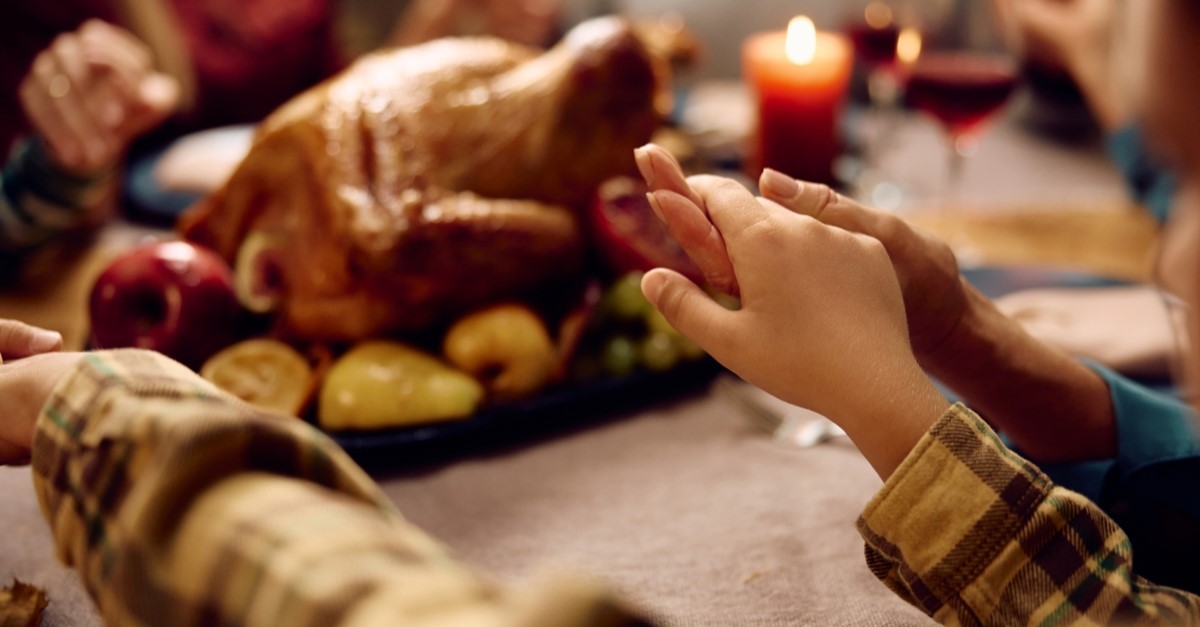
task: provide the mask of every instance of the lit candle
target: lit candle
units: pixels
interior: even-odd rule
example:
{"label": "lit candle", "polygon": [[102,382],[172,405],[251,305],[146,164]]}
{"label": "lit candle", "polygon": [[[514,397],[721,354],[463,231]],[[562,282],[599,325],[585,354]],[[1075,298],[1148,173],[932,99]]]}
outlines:
{"label": "lit candle", "polygon": [[801,179],[830,183],[834,181],[832,165],[841,150],[838,128],[838,119],[848,88],[853,62],[852,46],[847,38],[838,34],[817,31],[809,17],[794,18],[786,32],[763,33],[748,39],[743,46],[743,72],[758,96],[758,149],[751,164],[753,168],[770,167]]}

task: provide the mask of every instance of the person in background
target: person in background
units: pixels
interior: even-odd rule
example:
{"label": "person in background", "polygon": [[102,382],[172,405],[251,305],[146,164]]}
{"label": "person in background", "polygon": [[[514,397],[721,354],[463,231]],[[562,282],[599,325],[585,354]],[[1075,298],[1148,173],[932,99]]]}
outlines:
{"label": "person in background", "polygon": [[[859,520],[871,571],[903,598],[945,624],[1172,624],[1200,622],[1194,557],[1200,468],[1194,426],[1187,417],[1164,414],[1152,438],[1124,423],[1115,381],[1035,341],[961,281],[950,248],[914,231],[892,215],[865,209],[823,187],[764,172],[760,200],[732,181],[711,177],[686,178],[662,150],[649,147],[637,153],[656,211],[716,287],[741,296],[741,309],[728,311],[682,275],[661,269],[646,274],[642,289],[670,322],[738,374],[785,400],[817,410],[841,424],[885,482]],[[554,580],[520,590],[488,582],[450,558],[445,549],[398,516],[378,489],[329,439],[303,422],[251,409],[163,356],[142,351],[38,354],[0,364],[0,437],[8,464],[31,458],[36,491],[64,561],[76,566],[109,624],[572,625],[643,625],[597,586],[584,580]],[[1136,68],[1148,76],[1136,108],[1182,180],[1160,267],[1171,289],[1193,306],[1200,301],[1200,129],[1191,120],[1200,99],[1195,67],[1168,61],[1200,57],[1200,6],[1190,0],[1155,0],[1124,5],[1139,18],[1128,22],[1138,41]],[[923,368],[957,388],[1032,459],[1054,462],[1096,460],[1124,498],[1105,511],[1086,496],[1058,486],[1034,464],[1007,447],[978,415],[941,397]],[[1129,536],[1115,520],[1123,504],[1143,517],[1164,540],[1156,547]],[[1200,353],[1189,353],[1188,381],[1200,384]],[[0,355],[32,353],[30,342],[0,348]],[[1150,572],[1175,580],[1177,589],[1149,582]]]}
{"label": "person in background", "polygon": [[[1196,593],[1200,580],[1193,566],[1200,557],[1200,423],[1188,408],[1094,365],[1085,365],[1033,337],[960,278],[952,251],[891,215],[866,209],[826,189],[768,171],[759,182],[765,199],[757,200],[732,182],[706,177],[686,180],[666,153],[652,146],[638,155],[657,212],[714,285],[742,296],[742,310],[727,312],[678,274],[660,270],[647,275],[642,288],[672,324],[741,376],[786,400],[816,410],[842,425],[887,483],[860,519],[872,571],[910,602],[942,620],[989,624],[1084,621],[1123,622],[1134,607],[1158,595],[1130,578],[1134,574]],[[1200,283],[1200,147],[1200,130],[1190,115],[1200,96],[1195,67],[1172,61],[1200,55],[1200,5],[1184,0],[1124,4],[1120,33],[1133,39],[1117,49],[1131,61],[1128,72],[1116,75],[1132,116],[1141,120],[1181,181],[1157,270],[1160,286],[1195,307]],[[1197,599],[1172,592],[1164,622],[1196,622]],[[947,403],[931,386],[926,371],[959,393],[980,414]],[[1190,388],[1200,375],[1200,359],[1189,351],[1181,385]],[[1010,450],[992,431],[993,425],[1013,442]],[[1189,334],[1197,333],[1197,318],[1187,319]],[[1058,526],[1054,539],[1044,525]]]}
{"label": "person in background", "polygon": [[[1163,163],[1151,156],[1127,96],[1130,87],[1119,76],[1128,74],[1129,56],[1118,54],[1120,32],[1114,28],[1119,5],[1115,0],[991,0],[1009,47],[1020,57],[1051,74],[1064,76],[1078,86],[1087,105],[1106,137],[1106,146],[1111,160],[1125,180],[1131,197],[1161,223],[1167,220],[1175,189],[1175,177]],[[1021,320],[1026,329],[1040,339],[1080,357],[1103,363],[1124,372],[1151,380],[1167,378],[1177,348],[1157,290],[1136,286],[1128,287],[1064,290],[1045,289],[1015,293],[997,301],[1002,311]],[[1119,327],[1123,330],[1119,338],[1112,332]]]}
{"label": "person in background", "polygon": [[[335,30],[335,0],[65,0],[51,3],[14,0],[0,26],[0,38],[7,48],[0,58],[0,152],[12,155],[5,166],[0,204],[0,279],[17,271],[23,259],[45,243],[71,230],[88,230],[114,213],[122,166],[131,150],[149,148],[194,130],[259,121],[292,96],[331,75],[346,64]],[[557,0],[419,0],[401,15],[396,27],[398,43],[413,43],[450,34],[489,32],[530,44],[545,42],[554,30]]]}
{"label": "person in background", "polygon": [[1116,53],[1114,21],[1120,4],[1114,0],[992,0],[1010,46],[1019,55],[1046,68],[1064,73],[1078,85],[1091,112],[1109,138],[1108,145],[1110,156],[1128,182],[1132,195],[1160,221],[1166,221],[1174,188],[1173,178],[1165,167],[1150,156],[1142,137],[1142,132],[1124,94],[1128,87],[1117,76],[1129,73],[1120,66],[1130,60]]}
{"label": "person in background", "polygon": [[0,29],[6,50],[0,65],[0,149],[11,155],[5,167],[0,205],[0,270],[13,275],[23,259],[46,242],[66,232],[89,229],[113,214],[121,181],[119,169],[132,148],[161,142],[193,130],[258,120],[293,95],[343,66],[331,33],[331,0],[208,2],[173,0],[67,0],[52,3],[21,1],[10,3]]}

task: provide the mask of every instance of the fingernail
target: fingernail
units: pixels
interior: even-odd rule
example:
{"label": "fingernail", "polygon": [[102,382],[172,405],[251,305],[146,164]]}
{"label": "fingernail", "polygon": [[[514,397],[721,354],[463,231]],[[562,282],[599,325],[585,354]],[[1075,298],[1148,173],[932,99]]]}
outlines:
{"label": "fingernail", "polygon": [[665,222],[664,215],[660,204],[654,192],[648,192],[646,196],[651,209],[660,221]]}
{"label": "fingernail", "polygon": [[651,157],[648,149],[650,145],[646,145],[635,149],[635,160],[640,173],[647,184],[653,186],[655,178],[655,172],[651,161]]}
{"label": "fingernail", "polygon": [[62,344],[63,338],[58,332],[43,330],[36,330],[30,339],[28,345],[30,353],[37,354],[56,351],[60,349]]}
{"label": "fingernail", "polygon": [[663,288],[666,282],[666,278],[663,272],[659,271],[651,271],[643,276],[641,287],[644,295],[651,304],[657,305]]}
{"label": "fingernail", "polygon": [[800,190],[800,185],[798,181],[775,170],[768,168],[764,170],[760,180],[760,186],[766,195],[784,199],[788,199],[796,197]]}

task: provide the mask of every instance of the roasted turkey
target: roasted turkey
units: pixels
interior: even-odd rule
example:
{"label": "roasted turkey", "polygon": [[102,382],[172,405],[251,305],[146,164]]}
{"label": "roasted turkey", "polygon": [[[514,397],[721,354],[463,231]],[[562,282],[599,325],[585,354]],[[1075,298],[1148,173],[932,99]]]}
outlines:
{"label": "roasted turkey", "polygon": [[578,270],[588,244],[580,214],[600,181],[634,169],[632,150],[650,139],[667,105],[668,57],[681,49],[670,33],[609,17],[581,24],[553,49],[543,52],[492,39],[451,39],[368,55],[341,74],[291,100],[262,123],[251,150],[225,185],[185,215],[179,226],[187,239],[211,247],[237,267],[240,297],[253,309],[274,311],[282,331],[299,339],[351,341],[378,335],[419,330],[467,310]]}

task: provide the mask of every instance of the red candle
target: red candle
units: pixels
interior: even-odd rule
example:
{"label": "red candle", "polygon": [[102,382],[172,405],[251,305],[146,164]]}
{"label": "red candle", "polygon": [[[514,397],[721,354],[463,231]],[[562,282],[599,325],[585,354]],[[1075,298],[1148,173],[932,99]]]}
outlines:
{"label": "red candle", "polygon": [[770,167],[800,179],[829,183],[834,182],[832,166],[841,149],[838,127],[838,119],[848,88],[853,62],[852,46],[846,37],[835,33],[817,32],[811,20],[805,17],[796,17],[791,23],[787,32],[772,32],[755,35],[743,44],[743,72],[758,97],[758,143],[751,167]]}

